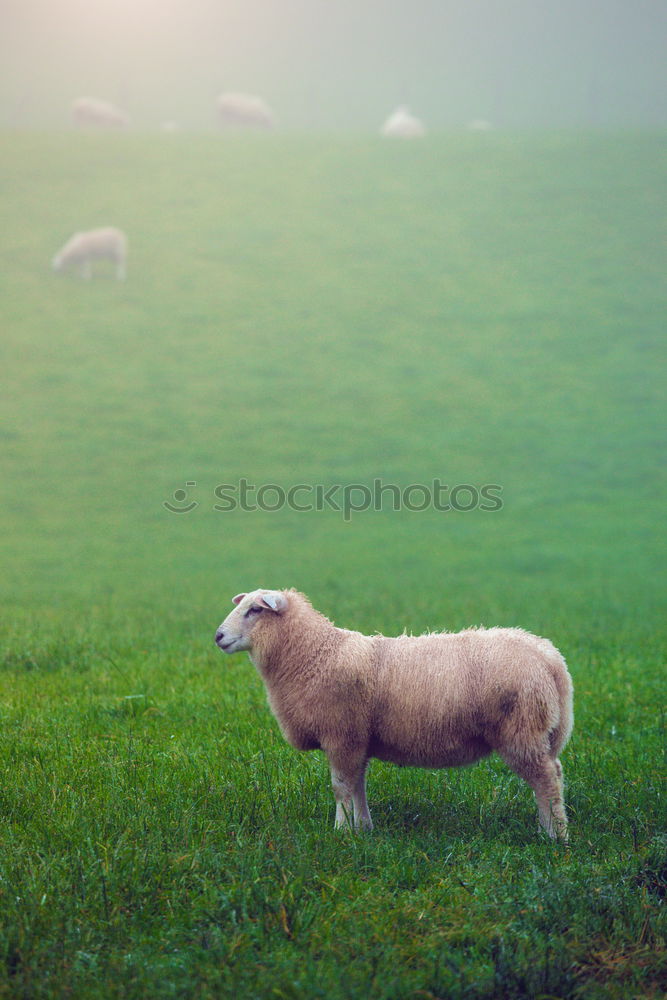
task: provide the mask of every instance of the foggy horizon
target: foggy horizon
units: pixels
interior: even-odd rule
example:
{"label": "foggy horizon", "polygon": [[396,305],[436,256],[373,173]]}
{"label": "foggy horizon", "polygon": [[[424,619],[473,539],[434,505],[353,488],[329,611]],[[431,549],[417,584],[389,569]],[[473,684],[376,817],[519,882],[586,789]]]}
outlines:
{"label": "foggy horizon", "polygon": [[664,5],[646,0],[630,8],[618,0],[567,0],[556,7],[545,0],[479,0],[472,2],[344,0],[332,6],[324,0],[228,0],[100,0],[93,6],[80,0],[5,0],[0,18],[0,125],[68,128],[70,101],[83,94],[113,101],[129,113],[134,128],[152,128],[169,118],[188,130],[215,126],[214,100],[223,89],[261,94],[274,109],[281,129],[375,130],[396,104],[407,103],[431,130],[463,126],[472,119],[486,119],[498,128],[549,127],[660,127],[667,123],[665,64],[667,16]]}

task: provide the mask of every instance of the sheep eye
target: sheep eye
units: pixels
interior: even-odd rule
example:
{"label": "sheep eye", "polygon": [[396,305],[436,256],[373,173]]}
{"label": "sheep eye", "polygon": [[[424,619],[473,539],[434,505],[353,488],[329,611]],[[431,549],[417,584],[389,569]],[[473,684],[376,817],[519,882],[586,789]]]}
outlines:
{"label": "sheep eye", "polygon": [[247,619],[251,614],[255,613],[259,613],[263,610],[262,609],[261,607],[253,606],[248,609],[248,610],[245,615]]}

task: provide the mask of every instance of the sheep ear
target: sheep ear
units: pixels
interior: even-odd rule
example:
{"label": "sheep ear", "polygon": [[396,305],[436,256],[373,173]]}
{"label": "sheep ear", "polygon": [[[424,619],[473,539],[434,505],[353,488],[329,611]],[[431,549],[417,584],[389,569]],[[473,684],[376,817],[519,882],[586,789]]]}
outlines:
{"label": "sheep ear", "polygon": [[287,601],[284,595],[280,592],[267,592],[260,598],[259,603],[271,610],[277,613],[282,613],[285,609],[287,605]]}
{"label": "sheep ear", "polygon": [[238,605],[246,595],[245,593],[241,593],[232,598],[232,600],[233,604]]}

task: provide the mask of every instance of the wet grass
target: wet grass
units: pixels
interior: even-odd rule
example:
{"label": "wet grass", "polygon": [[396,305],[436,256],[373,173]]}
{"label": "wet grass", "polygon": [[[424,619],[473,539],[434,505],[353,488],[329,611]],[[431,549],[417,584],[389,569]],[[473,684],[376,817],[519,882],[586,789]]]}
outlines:
{"label": "wet grass", "polygon": [[[664,620],[660,364],[664,361],[664,261],[658,253],[665,143],[653,135],[442,136],[414,146],[359,139],[5,135],[3,145],[2,355],[9,388],[1,400],[3,621],[0,642],[0,997],[490,997],[658,998],[665,989]],[[506,623],[546,634],[564,651],[575,682],[575,732],[563,757],[572,839],[567,850],[541,839],[530,790],[494,759],[467,770],[432,772],[372,764],[368,795],[377,829],[370,836],[336,835],[325,760],[286,747],[267,708],[261,683],[245,657],[222,658],[211,639],[235,592],[260,586],[297,586],[339,624],[372,633]],[[216,511],[215,487],[243,478],[254,484],[442,483],[501,486],[501,511],[320,511]],[[101,277],[88,284],[48,272],[52,252],[74,229],[109,223],[126,227],[132,248],[126,285]],[[171,513],[162,505],[187,483],[191,513]]]}

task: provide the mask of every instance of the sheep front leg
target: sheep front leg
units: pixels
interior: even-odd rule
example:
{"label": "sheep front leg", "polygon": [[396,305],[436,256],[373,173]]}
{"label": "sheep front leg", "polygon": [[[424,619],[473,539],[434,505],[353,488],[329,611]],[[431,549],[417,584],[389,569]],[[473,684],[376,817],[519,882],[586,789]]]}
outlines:
{"label": "sheep front leg", "polygon": [[366,774],[367,758],[364,754],[342,751],[327,751],[331,772],[332,784],[336,805],[335,829],[344,828],[351,825],[353,807],[355,828],[372,829],[372,822],[366,798]]}

